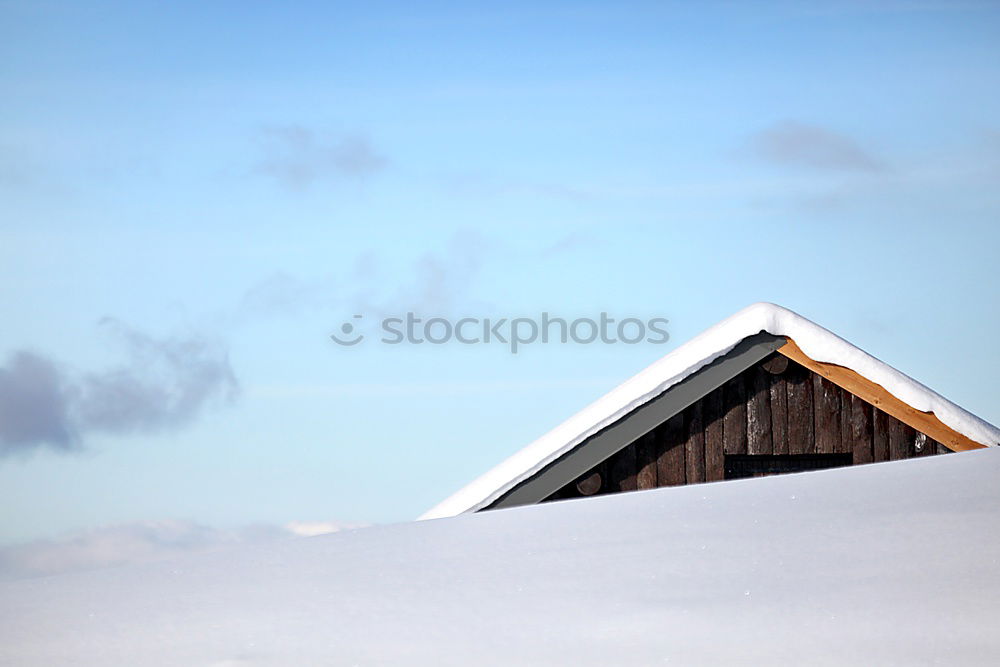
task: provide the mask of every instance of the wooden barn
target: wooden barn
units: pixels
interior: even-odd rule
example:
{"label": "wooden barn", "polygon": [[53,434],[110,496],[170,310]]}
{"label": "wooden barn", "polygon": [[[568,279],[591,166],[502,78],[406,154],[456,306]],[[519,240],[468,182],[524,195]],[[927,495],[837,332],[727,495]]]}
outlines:
{"label": "wooden barn", "polygon": [[426,513],[425,518],[603,494],[873,463],[1000,445],[999,430],[823,328],[780,306],[763,303],[748,307],[689,341]]}

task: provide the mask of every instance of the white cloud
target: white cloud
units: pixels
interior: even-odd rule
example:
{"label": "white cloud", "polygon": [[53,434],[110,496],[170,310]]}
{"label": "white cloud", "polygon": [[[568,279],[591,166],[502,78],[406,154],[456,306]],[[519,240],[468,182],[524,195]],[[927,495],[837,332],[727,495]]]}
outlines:
{"label": "white cloud", "polygon": [[293,521],[285,524],[284,529],[293,535],[301,537],[309,537],[338,532],[342,530],[347,530],[364,526],[366,524],[325,521]]}

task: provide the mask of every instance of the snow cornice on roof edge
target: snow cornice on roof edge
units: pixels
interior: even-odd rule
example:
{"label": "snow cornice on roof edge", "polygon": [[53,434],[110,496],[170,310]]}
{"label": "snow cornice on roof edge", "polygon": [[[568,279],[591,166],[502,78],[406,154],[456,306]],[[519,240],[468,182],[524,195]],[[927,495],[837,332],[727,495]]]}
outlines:
{"label": "snow cornice on roof edge", "polygon": [[603,429],[727,353],[748,337],[763,332],[791,339],[809,359],[850,369],[917,411],[933,414],[946,426],[976,443],[986,446],[1000,446],[1000,429],[973,415],[920,383],[872,356],[831,332],[790,310],[771,303],[755,303],[720,322],[677,348],[422,515],[420,519],[441,518],[483,508],[522,481],[532,476]]}

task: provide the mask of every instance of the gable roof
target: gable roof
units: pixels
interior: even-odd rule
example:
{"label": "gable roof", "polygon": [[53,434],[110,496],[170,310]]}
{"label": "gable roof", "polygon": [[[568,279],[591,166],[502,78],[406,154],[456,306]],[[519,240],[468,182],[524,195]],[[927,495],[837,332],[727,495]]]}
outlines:
{"label": "gable roof", "polygon": [[898,418],[911,423],[921,417],[929,424],[939,424],[954,437],[942,442],[953,449],[1000,445],[1000,430],[831,332],[787,309],[771,303],[756,303],[738,312],[685,343],[423,514],[420,519],[439,518],[485,508],[620,420],[705,369],[710,370],[717,361],[743,348],[755,337],[758,349],[769,339],[781,341],[764,352],[776,349],[882,408],[879,399],[897,406]]}

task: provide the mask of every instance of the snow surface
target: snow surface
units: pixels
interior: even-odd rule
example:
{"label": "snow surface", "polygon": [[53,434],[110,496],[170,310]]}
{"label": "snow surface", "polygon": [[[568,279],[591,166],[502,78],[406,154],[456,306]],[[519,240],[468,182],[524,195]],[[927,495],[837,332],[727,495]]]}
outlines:
{"label": "snow surface", "polygon": [[485,507],[523,480],[530,477],[604,428],[733,349],[742,340],[763,331],[791,338],[812,360],[842,365],[880,385],[900,400],[921,411],[934,413],[943,423],[976,442],[989,446],[1000,446],[1000,429],[971,414],[915,380],[903,374],[836,335],[792,311],[772,303],[756,303],[729,317],[682,345],[475,480],[422,515],[421,519],[451,516]]}
{"label": "snow surface", "polygon": [[0,665],[163,666],[387,665],[692,665],[781,664],[838,665],[996,665],[1000,656],[1000,449],[986,450],[784,476],[619,494],[382,527],[186,556],[167,561],[0,584]]}

